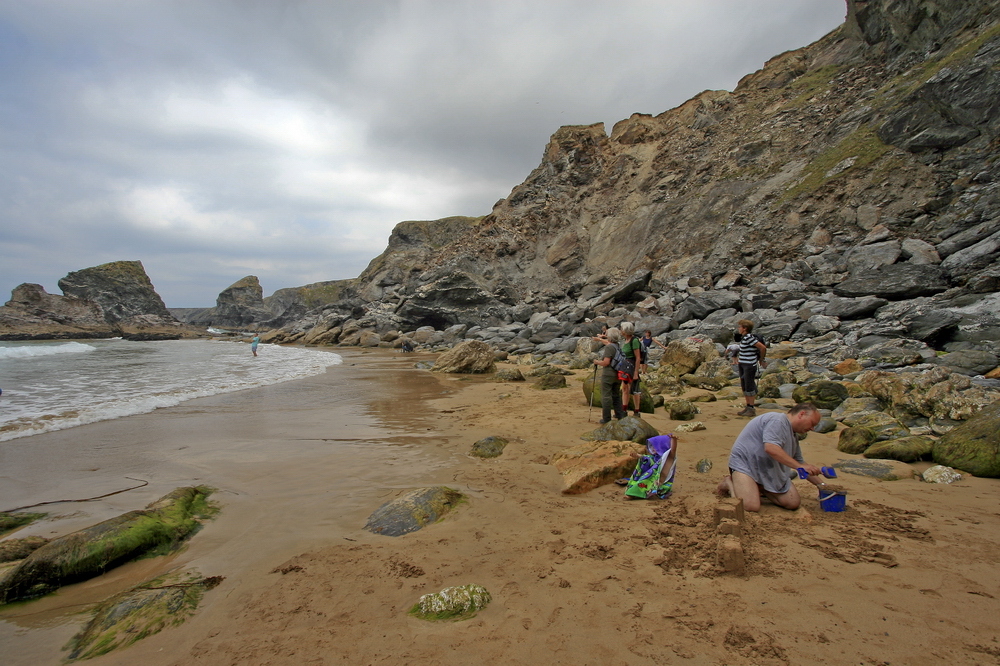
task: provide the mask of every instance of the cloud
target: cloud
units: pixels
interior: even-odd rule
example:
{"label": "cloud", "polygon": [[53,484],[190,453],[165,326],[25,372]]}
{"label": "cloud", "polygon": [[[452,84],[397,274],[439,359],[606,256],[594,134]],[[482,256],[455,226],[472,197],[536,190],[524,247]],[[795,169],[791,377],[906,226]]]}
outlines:
{"label": "cloud", "polygon": [[38,0],[0,4],[0,55],[9,66],[0,70],[0,166],[9,177],[0,182],[0,291],[30,280],[54,290],[55,280],[70,271],[118,259],[141,259],[168,306],[209,306],[220,290],[247,274],[258,274],[267,292],[312,281],[355,277],[384,246],[393,225],[402,220],[485,214],[537,165],[548,137],[562,124],[614,123],[634,112],[659,113],[708,88],[729,88],[771,56],[817,39],[843,21],[844,6],[833,0],[586,1],[460,0],[209,2],[97,0]]}

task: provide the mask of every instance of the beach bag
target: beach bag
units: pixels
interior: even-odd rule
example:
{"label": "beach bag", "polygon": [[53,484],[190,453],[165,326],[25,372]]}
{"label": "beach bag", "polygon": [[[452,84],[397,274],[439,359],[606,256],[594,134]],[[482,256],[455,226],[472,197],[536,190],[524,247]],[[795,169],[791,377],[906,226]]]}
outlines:
{"label": "beach bag", "polygon": [[647,443],[648,454],[640,456],[633,474],[628,480],[625,491],[626,496],[633,498],[646,499],[666,499],[671,493],[676,467],[676,455],[672,461],[669,469],[664,469],[670,453],[673,449],[676,438],[671,434],[648,438]]}

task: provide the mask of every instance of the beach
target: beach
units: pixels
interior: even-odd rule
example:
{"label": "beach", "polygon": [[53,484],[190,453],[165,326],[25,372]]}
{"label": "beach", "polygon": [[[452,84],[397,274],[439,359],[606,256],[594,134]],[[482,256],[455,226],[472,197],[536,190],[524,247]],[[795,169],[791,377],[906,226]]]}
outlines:
{"label": "beach", "polygon": [[[0,465],[17,476],[0,490],[0,508],[54,499],[94,496],[148,480],[150,485],[95,502],[54,505],[46,509],[65,518],[33,525],[16,534],[54,536],[142,506],[180,485],[214,486],[221,511],[179,554],[136,562],[0,614],[5,664],[59,664],[60,648],[80,627],[86,606],[164,571],[186,569],[225,578],[185,623],[94,660],[90,664],[463,664],[468,663],[669,664],[992,664],[1000,662],[999,584],[995,572],[1000,556],[1000,481],[967,477],[949,486],[906,480],[887,482],[842,473],[837,482],[848,491],[848,511],[824,513],[806,481],[799,482],[804,507],[792,513],[767,504],[744,524],[745,574],[722,573],[716,564],[715,485],[726,470],[729,448],[745,422],[733,401],[699,403],[705,430],[680,435],[677,479],[672,497],[662,501],[627,500],[618,486],[606,485],[583,495],[563,495],[561,476],[548,460],[597,426],[600,409],[588,409],[580,387],[588,371],[574,371],[565,389],[538,391],[528,383],[496,383],[488,377],[431,374],[412,365],[432,355],[338,350],[345,362],[315,377],[187,402],[154,412],[6,442]],[[409,489],[448,484],[467,498],[440,522],[396,539],[362,529],[370,512]],[[430,623],[406,615],[421,594],[468,583],[483,585],[493,595],[491,604],[470,621]],[[852,457],[836,451],[837,433],[809,435],[802,445],[807,462],[826,465]],[[500,458],[484,460],[467,456],[472,443],[491,434],[511,440]],[[664,434],[680,424],[659,410],[642,418]],[[703,475],[694,466],[706,457],[714,467]]]}

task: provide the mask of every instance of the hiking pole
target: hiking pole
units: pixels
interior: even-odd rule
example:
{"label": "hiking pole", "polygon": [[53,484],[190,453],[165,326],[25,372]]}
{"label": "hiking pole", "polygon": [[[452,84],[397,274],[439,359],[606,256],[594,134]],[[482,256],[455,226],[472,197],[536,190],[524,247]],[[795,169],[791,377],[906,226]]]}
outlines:
{"label": "hiking pole", "polygon": [[596,378],[597,367],[596,363],[594,366],[591,393],[588,400],[589,404],[588,415],[588,423],[592,422],[591,421],[592,411],[594,399],[594,394],[596,386]]}

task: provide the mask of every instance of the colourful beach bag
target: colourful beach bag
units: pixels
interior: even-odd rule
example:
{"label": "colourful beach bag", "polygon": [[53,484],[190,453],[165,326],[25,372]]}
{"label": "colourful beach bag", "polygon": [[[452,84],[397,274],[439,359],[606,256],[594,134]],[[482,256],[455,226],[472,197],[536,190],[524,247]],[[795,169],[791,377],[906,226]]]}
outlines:
{"label": "colourful beach bag", "polygon": [[[676,468],[676,455],[671,458],[670,453],[675,449],[676,437],[671,434],[648,438],[647,443],[648,454],[640,456],[633,473],[626,485],[625,494],[629,497],[643,499],[665,499],[671,494]],[[666,467],[669,458],[670,466]]]}

